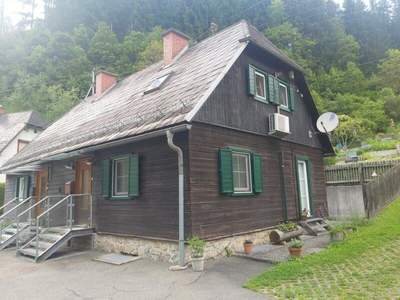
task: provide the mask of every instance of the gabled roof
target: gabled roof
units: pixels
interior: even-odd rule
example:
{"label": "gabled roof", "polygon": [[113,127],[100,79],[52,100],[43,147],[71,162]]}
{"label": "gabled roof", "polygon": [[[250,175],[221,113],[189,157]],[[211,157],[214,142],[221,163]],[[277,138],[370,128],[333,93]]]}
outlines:
{"label": "gabled roof", "polygon": [[[249,42],[256,43],[285,62],[290,64],[299,69],[299,67],[269,41],[245,21],[241,21],[190,47],[170,65],[164,68],[163,62],[159,62],[122,80],[98,99],[93,95],[83,100],[60,119],[54,123],[22,151],[4,165],[4,169],[8,169],[36,161],[43,160],[51,156],[137,135],[181,123],[190,122],[202,105],[246,47]],[[167,73],[171,74],[163,84],[161,88],[148,93],[143,93],[151,82]]]}
{"label": "gabled roof", "polygon": [[43,129],[46,127],[47,123],[43,121],[38,113],[34,111],[27,111],[23,112],[4,114],[0,114],[0,152],[2,152],[11,141],[27,126],[37,127],[38,128]]}

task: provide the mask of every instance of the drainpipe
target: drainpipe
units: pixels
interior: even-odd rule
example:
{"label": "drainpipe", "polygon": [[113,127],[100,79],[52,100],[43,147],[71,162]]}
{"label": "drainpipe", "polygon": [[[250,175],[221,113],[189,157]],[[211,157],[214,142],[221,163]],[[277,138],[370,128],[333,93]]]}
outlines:
{"label": "drainpipe", "polygon": [[183,153],[182,149],[173,143],[173,139],[174,135],[170,130],[166,130],[166,134],[169,147],[177,153],[178,157],[178,163],[179,185],[179,266],[184,268],[185,264],[184,233],[184,184]]}

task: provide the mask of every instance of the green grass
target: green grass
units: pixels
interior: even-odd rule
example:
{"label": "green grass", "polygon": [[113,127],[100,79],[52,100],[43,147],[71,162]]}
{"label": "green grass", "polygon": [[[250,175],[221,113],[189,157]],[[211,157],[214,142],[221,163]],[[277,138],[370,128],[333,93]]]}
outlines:
{"label": "green grass", "polygon": [[355,232],[350,234],[343,242],[331,244],[325,251],[296,260],[289,261],[278,265],[272,269],[248,281],[244,286],[256,291],[274,295],[283,299],[319,299],[323,298],[338,299],[392,299],[400,297],[400,199],[397,199],[379,215],[366,225],[362,226]]}

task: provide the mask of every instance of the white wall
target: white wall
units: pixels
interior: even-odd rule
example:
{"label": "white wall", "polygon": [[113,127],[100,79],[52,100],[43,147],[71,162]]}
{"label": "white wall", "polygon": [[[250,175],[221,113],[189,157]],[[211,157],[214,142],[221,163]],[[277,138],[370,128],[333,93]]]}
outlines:
{"label": "white wall", "polygon": [[[0,166],[10,159],[11,158],[17,153],[18,147],[18,140],[22,140],[30,142],[31,141],[42,131],[38,130],[37,129],[35,134],[35,130],[31,128],[26,128],[20,132],[9,144],[0,154]],[[0,182],[5,182],[5,174],[0,174]]]}

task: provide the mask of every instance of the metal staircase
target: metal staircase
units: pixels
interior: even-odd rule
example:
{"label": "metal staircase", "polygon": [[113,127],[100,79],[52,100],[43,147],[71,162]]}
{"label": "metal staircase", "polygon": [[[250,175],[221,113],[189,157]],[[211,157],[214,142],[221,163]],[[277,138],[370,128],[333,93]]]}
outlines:
{"label": "metal staircase", "polygon": [[30,197],[22,200],[15,198],[8,202],[0,208],[1,212],[2,211],[7,208],[9,208],[5,213],[0,216],[0,251],[7,247],[13,244],[16,240],[19,233],[25,236],[29,235],[28,231],[29,229],[29,222],[17,222],[17,216],[21,209],[27,206],[30,206],[35,197]]}
{"label": "metal staircase", "polygon": [[19,233],[17,229],[17,254],[33,258],[37,262],[44,261],[56,252],[73,238],[86,236],[91,237],[94,231],[92,221],[92,194],[75,194],[66,196],[54,204],[50,204],[48,196],[44,198],[27,209],[18,215],[17,222],[17,227],[24,223],[19,221],[28,215],[32,215],[40,205],[45,204],[45,209],[37,215],[37,217],[28,222],[25,231],[31,234],[28,240],[26,234]]}

